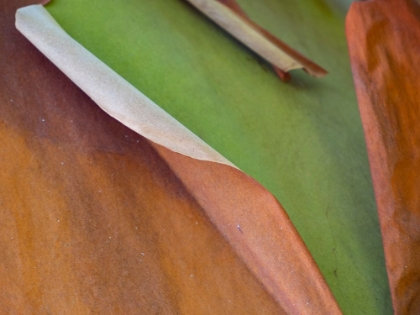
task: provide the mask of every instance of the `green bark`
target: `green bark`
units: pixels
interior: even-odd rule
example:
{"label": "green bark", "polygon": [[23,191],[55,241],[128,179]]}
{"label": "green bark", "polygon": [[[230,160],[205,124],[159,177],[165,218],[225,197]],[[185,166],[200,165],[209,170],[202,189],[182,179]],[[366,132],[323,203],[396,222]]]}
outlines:
{"label": "green bark", "polygon": [[285,208],[314,257],[345,314],[391,314],[392,310],[381,239],[364,138],[351,75],[344,30],[344,17],[320,0],[243,0],[239,2],[252,19],[328,70],[331,74],[321,79],[315,79],[300,70],[292,71],[293,79],[287,84],[280,82],[267,64],[189,5],[185,0],[128,0],[124,1],[98,0],[85,1],[81,0],[66,1],[56,0],[46,7],[59,23],[69,34],[123,77],[244,171],[256,179],[275,195]]}

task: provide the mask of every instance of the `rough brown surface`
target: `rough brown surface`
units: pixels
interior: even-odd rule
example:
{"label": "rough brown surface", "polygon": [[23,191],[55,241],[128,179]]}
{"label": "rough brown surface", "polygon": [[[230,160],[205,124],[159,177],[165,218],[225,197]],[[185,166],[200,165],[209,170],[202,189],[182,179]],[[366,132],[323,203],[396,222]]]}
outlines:
{"label": "rough brown surface", "polygon": [[420,25],[420,7],[415,1],[409,0],[400,1],[392,0],[385,1],[376,0],[360,3],[353,3],[347,18],[347,34],[356,89],[367,142],[370,163],[382,232],[389,278],[395,314],[420,314],[420,154]]}

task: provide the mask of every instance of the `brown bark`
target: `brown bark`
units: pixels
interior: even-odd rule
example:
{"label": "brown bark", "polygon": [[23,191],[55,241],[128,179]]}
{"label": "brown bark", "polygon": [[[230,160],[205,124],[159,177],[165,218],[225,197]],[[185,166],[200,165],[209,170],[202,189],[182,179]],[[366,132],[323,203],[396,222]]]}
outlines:
{"label": "brown bark", "polygon": [[389,280],[395,314],[420,314],[420,132],[420,77],[419,73],[420,59],[420,7],[415,1],[407,0],[400,1],[392,0],[385,1],[375,0],[353,4],[347,17],[347,34],[353,73],[365,134],[383,238]]}

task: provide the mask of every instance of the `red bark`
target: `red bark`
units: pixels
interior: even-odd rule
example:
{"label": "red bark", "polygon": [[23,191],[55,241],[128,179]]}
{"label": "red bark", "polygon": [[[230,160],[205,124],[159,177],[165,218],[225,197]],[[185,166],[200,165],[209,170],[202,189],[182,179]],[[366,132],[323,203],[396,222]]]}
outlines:
{"label": "red bark", "polygon": [[375,0],[353,4],[348,14],[346,23],[348,42],[354,78],[360,110],[364,128],[384,244],[387,268],[395,314],[420,314],[420,74],[420,7],[414,0]]}

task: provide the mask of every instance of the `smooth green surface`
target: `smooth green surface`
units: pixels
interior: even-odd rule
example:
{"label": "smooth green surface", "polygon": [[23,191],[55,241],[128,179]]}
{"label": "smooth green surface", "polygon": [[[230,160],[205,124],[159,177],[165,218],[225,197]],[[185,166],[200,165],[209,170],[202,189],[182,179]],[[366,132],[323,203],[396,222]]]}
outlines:
{"label": "smooth green surface", "polygon": [[350,69],[344,32],[344,17],[336,14],[321,0],[243,0],[239,2],[254,20],[327,69],[331,73],[323,79],[315,79],[298,70],[293,72],[293,79],[289,84],[282,83],[265,63],[182,0],[128,0],[122,1],[100,0],[54,0],[47,8],[65,30],[89,50],[244,171],[254,177],[274,194],[284,206],[317,262],[345,314],[392,314],[380,233],[364,141]]}

